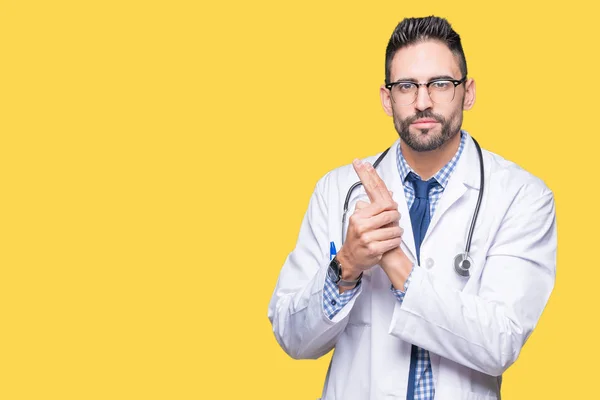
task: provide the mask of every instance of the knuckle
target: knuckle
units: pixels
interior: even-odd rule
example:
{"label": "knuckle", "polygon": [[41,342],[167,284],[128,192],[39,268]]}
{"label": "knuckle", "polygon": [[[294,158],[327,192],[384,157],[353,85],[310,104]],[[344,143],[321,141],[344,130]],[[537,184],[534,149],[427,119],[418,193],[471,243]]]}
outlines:
{"label": "knuckle", "polygon": [[368,247],[370,245],[371,241],[371,235],[367,233],[363,233],[360,238],[361,238],[361,242],[366,246]]}
{"label": "knuckle", "polygon": [[366,229],[363,223],[357,223],[355,228],[356,232],[361,238],[365,235],[366,231]]}
{"label": "knuckle", "polygon": [[395,217],[393,212],[390,211],[386,213],[385,218],[385,222],[388,224],[392,224],[395,220],[394,216]]}
{"label": "knuckle", "polygon": [[371,242],[369,244],[368,242],[366,246],[367,248],[368,254],[371,256],[375,256],[377,253],[377,251],[375,243]]}

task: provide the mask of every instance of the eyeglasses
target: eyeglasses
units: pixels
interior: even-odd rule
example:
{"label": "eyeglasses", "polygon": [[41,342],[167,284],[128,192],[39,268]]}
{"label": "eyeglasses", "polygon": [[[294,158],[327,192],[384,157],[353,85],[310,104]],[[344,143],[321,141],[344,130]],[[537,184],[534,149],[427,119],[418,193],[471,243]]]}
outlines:
{"label": "eyeglasses", "polygon": [[453,101],[455,94],[455,88],[466,81],[466,76],[459,80],[447,79],[436,79],[426,83],[418,83],[407,81],[397,81],[384,85],[391,93],[392,98],[395,103],[401,106],[405,106],[413,104],[416,100],[418,95],[418,90],[420,86],[426,86],[429,95],[432,102],[439,104],[449,103]]}

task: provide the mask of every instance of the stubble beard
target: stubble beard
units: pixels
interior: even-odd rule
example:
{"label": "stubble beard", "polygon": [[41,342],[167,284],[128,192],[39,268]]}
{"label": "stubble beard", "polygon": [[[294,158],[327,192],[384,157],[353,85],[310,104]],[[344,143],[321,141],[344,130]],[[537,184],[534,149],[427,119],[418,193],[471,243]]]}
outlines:
{"label": "stubble beard", "polygon": [[[440,115],[436,114],[429,110],[418,112],[414,115],[408,118],[402,119],[393,111],[394,126],[400,137],[411,149],[417,152],[422,152],[431,151],[439,148],[457,134],[460,130],[463,118],[462,109],[458,109],[447,119]],[[441,131],[436,134],[432,132],[432,129],[419,129],[413,128],[416,132],[411,133],[410,128],[412,123],[417,120],[424,118],[428,118],[435,119],[441,126]]]}

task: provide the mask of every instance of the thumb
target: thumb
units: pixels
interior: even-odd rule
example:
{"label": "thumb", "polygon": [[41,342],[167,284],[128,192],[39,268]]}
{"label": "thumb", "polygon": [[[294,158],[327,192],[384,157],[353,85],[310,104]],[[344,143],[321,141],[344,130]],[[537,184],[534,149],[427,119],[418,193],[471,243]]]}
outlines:
{"label": "thumb", "polygon": [[370,204],[364,201],[357,201],[355,208],[357,210],[363,209],[367,207]]}

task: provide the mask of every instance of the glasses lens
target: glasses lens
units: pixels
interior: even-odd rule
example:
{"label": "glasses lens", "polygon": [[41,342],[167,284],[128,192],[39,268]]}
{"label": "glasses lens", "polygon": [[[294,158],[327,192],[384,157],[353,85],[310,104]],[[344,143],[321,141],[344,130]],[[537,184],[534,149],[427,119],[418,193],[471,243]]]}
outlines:
{"label": "glasses lens", "polygon": [[413,83],[406,82],[402,82],[394,85],[391,90],[392,95],[395,103],[402,106],[411,104],[415,101],[417,93],[417,86]]}
{"label": "glasses lens", "polygon": [[445,103],[449,103],[453,101],[455,93],[455,85],[450,81],[433,81],[429,86],[429,93],[431,100],[435,103],[441,104]]}

